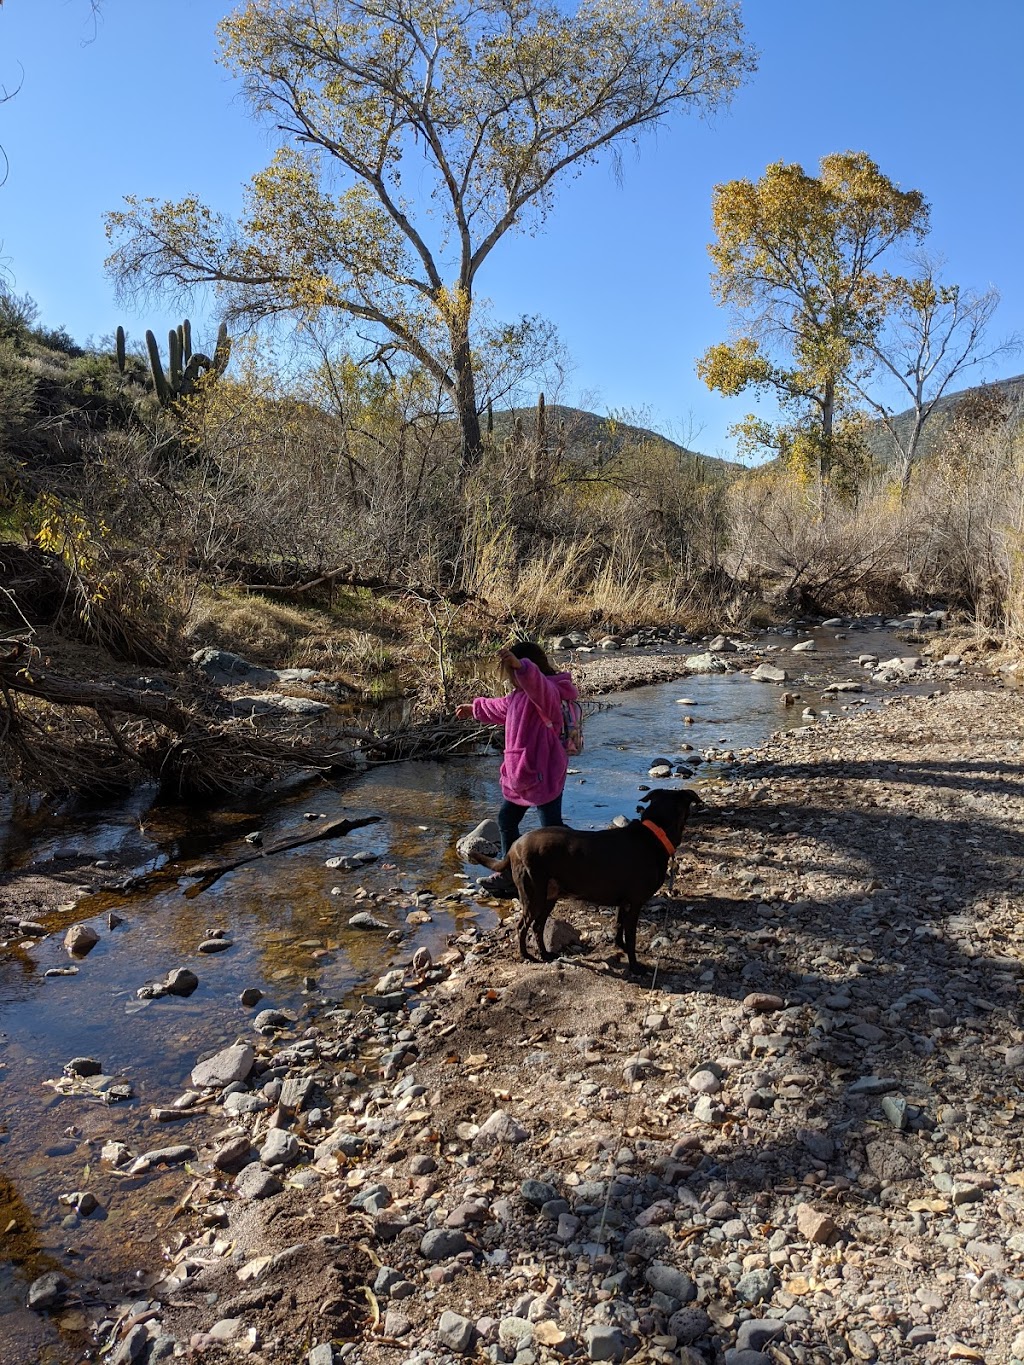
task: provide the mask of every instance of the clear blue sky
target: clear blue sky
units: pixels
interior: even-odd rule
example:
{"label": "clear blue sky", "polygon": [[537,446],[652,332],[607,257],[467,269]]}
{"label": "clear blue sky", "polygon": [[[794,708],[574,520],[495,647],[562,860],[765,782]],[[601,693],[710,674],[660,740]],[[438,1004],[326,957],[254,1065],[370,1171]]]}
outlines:
{"label": "clear blue sky", "polygon": [[[747,0],[743,7],[748,36],[760,52],[760,71],[711,124],[684,117],[644,139],[638,158],[627,152],[620,181],[606,162],[564,185],[554,211],[539,235],[508,239],[492,256],[479,283],[501,317],[538,312],[555,322],[575,364],[567,399],[595,409],[646,413],[649,424],[710,454],[733,452],[726,429],[752,405],[710,394],[694,375],[694,359],[728,332],[728,321],[710,300],[708,254],[712,186],[739,176],[757,178],[771,160],[798,161],[810,170],[829,151],[864,150],[903,188],[920,188],[932,205],[931,248],[946,258],[948,278],[980,289],[995,286],[1003,296],[994,331],[1024,333],[1023,192],[1019,164],[1024,117],[1024,0]],[[35,297],[46,325],[63,326],[79,341],[108,335],[122,321],[134,339],[179,319],[152,306],[135,314],[117,305],[102,266],[107,250],[101,217],[128,193],[165,199],[195,192],[214,208],[236,212],[242,184],[269,159],[273,136],[254,124],[227,73],[216,64],[215,22],[233,7],[227,0],[104,0],[94,27],[89,0],[7,0],[0,9],[0,85],[23,87],[0,111],[0,137],[11,166],[0,196],[0,255],[17,291]],[[1024,369],[1012,356],[987,379]],[[207,334],[194,308],[191,313],[199,340]]]}

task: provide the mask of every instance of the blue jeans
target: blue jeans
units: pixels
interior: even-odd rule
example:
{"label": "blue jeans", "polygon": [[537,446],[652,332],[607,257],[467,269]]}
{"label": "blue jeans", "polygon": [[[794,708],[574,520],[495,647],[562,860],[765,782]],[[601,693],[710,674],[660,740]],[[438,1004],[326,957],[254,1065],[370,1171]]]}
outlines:
{"label": "blue jeans", "polygon": [[[523,818],[530,807],[516,804],[505,798],[497,814],[497,822],[501,836],[501,856],[505,857],[518,836],[521,823]],[[562,792],[556,797],[546,803],[537,807],[541,826],[563,826],[562,811]]]}

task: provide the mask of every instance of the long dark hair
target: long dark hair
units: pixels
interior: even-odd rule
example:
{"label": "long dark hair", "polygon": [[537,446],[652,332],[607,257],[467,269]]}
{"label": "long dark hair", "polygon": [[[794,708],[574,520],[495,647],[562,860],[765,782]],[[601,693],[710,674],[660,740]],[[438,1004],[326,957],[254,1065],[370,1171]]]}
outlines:
{"label": "long dark hair", "polygon": [[528,640],[515,642],[510,648],[510,652],[518,659],[527,659],[537,666],[541,673],[548,676],[554,676],[556,671],[549,662],[546,654],[539,644]]}

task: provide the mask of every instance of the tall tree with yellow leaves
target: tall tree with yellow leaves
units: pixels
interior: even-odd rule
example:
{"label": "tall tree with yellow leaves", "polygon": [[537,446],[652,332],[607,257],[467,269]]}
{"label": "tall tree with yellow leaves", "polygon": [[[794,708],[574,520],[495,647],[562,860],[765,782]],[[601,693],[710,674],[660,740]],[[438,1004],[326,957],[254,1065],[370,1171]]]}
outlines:
{"label": "tall tree with yellow leaves", "polygon": [[816,177],[797,164],[772,163],[758,182],[743,179],[716,186],[712,205],[716,240],[708,247],[714,264],[712,280],[715,296],[732,312],[737,329],[733,341],[712,346],[698,362],[698,373],[710,388],[732,396],[747,390],[774,392],[785,420],[775,425],[748,418],[741,432],[815,475],[821,487],[842,471],[856,448],[855,428],[847,424],[851,377],[881,330],[893,297],[883,258],[899,245],[922,240],[928,225],[928,206],[919,190],[902,191],[864,152],[844,152],[823,157]]}
{"label": "tall tree with yellow leaves", "polygon": [[350,336],[365,360],[405,354],[446,392],[460,428],[464,463],[472,465],[482,453],[474,325],[478,273],[506,233],[542,224],[558,182],[678,110],[712,110],[726,101],[755,64],[743,37],[738,0],[586,0],[575,13],[543,0],[301,0],[251,0],[220,25],[224,62],[240,76],[252,110],[281,130],[284,144],[268,168],[249,182],[245,214],[237,225],[190,197],[173,204],[134,199],[107,219],[115,247],[109,266],[126,287],[214,285],[223,295],[228,318],[251,321],[288,315],[303,321],[331,312],[351,320]]}

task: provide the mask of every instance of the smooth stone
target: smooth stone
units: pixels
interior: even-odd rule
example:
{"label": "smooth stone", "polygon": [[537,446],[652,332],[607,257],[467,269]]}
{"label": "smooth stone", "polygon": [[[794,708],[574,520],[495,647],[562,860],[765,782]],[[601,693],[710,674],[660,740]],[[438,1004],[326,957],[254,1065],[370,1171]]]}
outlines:
{"label": "smooth stone", "polygon": [[232,941],[226,938],[212,938],[202,941],[198,946],[198,953],[206,955],[215,954],[227,950],[233,946]]}
{"label": "smooth stone", "polygon": [[426,1260],[435,1261],[449,1259],[468,1249],[469,1243],[463,1231],[456,1229],[438,1228],[428,1231],[423,1237],[420,1244],[420,1253]]}
{"label": "smooth stone", "polygon": [[299,1142],[295,1135],[283,1129],[271,1129],[259,1154],[261,1162],[266,1166],[279,1167],[294,1164],[299,1158],[301,1150]]}
{"label": "smooth stone", "polygon": [[255,1056],[254,1048],[246,1042],[224,1048],[213,1056],[198,1063],[191,1071],[191,1084],[201,1088],[222,1088],[236,1081],[244,1081],[251,1071]]}

